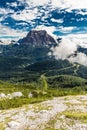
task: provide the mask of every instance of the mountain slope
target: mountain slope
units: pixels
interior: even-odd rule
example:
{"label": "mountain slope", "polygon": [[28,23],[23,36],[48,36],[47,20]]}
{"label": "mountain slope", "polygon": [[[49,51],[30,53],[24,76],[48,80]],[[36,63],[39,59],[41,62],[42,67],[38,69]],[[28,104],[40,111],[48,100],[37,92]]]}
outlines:
{"label": "mountain slope", "polygon": [[[52,48],[56,48],[60,43],[62,41],[57,41],[45,31],[43,30],[37,31],[33,30],[29,32],[25,38],[19,40],[18,42],[7,45],[0,45],[0,73],[0,78],[3,79],[10,80],[12,79],[18,81],[26,81],[30,82],[31,81],[36,80],[43,74],[45,74],[47,76],[68,75],[79,76],[83,78],[87,78],[87,67],[85,66],[83,66],[77,63],[73,63],[68,61],[69,60],[56,60],[54,56],[51,54],[52,52]],[[59,50],[58,54],[61,55]],[[51,55],[49,55],[50,52]],[[9,72],[10,70],[10,74]],[[71,56],[72,58],[72,55]]]}

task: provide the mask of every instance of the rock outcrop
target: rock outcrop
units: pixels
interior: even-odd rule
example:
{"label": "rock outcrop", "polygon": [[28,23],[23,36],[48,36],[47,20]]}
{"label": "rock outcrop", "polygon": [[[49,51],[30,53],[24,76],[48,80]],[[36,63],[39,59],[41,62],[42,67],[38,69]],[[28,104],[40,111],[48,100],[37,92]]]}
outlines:
{"label": "rock outcrop", "polygon": [[45,30],[41,30],[37,31],[35,30],[30,31],[27,35],[27,36],[22,39],[21,39],[17,42],[24,44],[25,44],[29,45],[27,44],[32,45],[38,46],[37,45],[39,46],[44,45],[52,45],[56,44],[56,42],[54,38],[48,34]]}
{"label": "rock outcrop", "polygon": [[23,96],[22,92],[16,92],[9,94],[5,95],[4,93],[0,93],[0,99],[1,99],[5,98],[10,99],[18,97],[22,97]]}

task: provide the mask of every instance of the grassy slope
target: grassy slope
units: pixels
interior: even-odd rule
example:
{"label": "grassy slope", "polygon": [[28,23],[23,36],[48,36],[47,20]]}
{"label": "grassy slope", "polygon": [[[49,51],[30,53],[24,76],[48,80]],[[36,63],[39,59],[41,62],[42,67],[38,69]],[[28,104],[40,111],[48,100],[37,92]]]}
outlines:
{"label": "grassy slope", "polygon": [[[23,93],[23,97],[19,98],[20,97],[9,99],[8,98],[2,99],[0,101],[0,109],[5,109],[17,107],[22,106],[24,104],[34,103],[49,99],[50,98],[59,96],[74,95],[82,94],[86,94],[87,86],[86,87],[87,80],[86,80],[78,77],[65,75],[60,75],[60,76],[45,77],[45,79],[42,79],[41,76],[37,82],[25,83],[12,83],[0,81],[0,93],[11,94],[14,92],[19,92],[19,91]],[[33,93],[33,97],[32,98],[28,98],[28,94],[31,92]],[[46,92],[45,94],[43,93],[44,91]],[[46,84],[46,89],[45,87]]]}

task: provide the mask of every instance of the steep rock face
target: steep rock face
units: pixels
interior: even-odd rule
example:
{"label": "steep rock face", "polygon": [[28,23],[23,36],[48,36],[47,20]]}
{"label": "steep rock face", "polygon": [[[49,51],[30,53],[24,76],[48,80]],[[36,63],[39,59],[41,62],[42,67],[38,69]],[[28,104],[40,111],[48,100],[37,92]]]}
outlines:
{"label": "steep rock face", "polygon": [[24,44],[37,45],[39,46],[44,45],[50,45],[54,44],[52,45],[56,44],[56,42],[54,38],[48,34],[45,30],[41,30],[37,31],[35,30],[30,31],[27,35],[27,36],[22,39],[21,39],[17,42]]}

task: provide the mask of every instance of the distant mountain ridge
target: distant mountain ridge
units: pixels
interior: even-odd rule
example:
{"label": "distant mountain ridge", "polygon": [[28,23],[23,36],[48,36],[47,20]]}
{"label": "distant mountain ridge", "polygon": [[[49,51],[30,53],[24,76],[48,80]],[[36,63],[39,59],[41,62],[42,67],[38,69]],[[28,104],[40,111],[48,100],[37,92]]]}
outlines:
{"label": "distant mountain ridge", "polygon": [[[20,39],[16,42],[17,41],[10,41],[12,42],[8,45],[4,45],[2,41],[0,41],[1,42],[0,47],[0,56],[4,58],[0,58],[2,59],[11,57],[9,58],[13,59],[12,58],[14,59],[15,57],[18,58],[19,58],[19,62],[21,58],[22,60],[23,58],[23,62],[21,63],[28,64],[35,63],[35,62],[49,59],[50,58],[48,54],[51,50],[50,48],[53,46],[57,45],[57,43],[55,39],[51,36],[44,30],[33,30],[29,32],[24,38]],[[8,61],[10,62],[9,59]]]}

